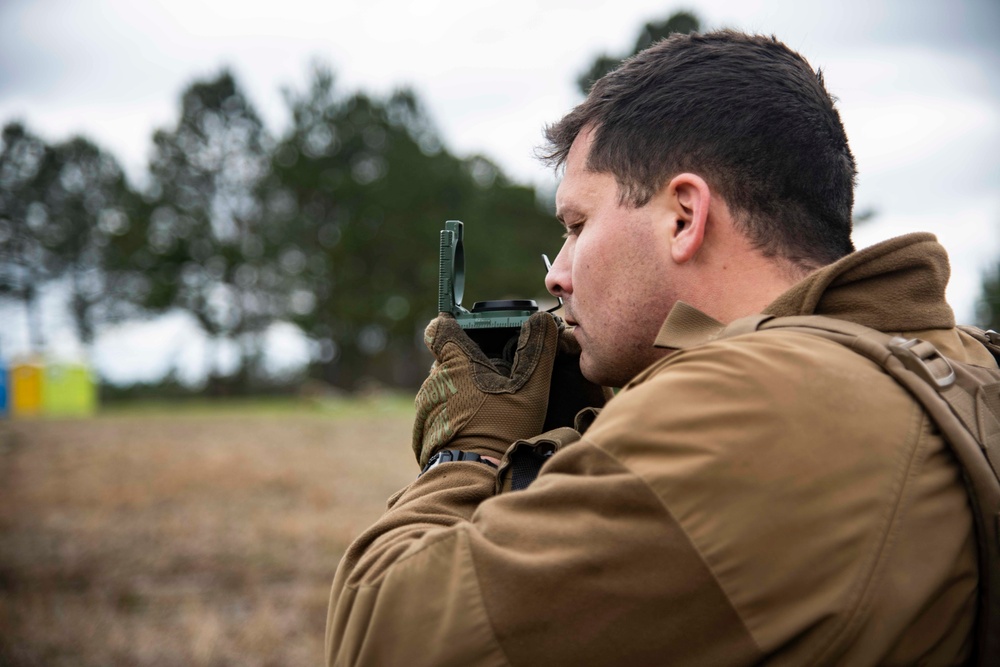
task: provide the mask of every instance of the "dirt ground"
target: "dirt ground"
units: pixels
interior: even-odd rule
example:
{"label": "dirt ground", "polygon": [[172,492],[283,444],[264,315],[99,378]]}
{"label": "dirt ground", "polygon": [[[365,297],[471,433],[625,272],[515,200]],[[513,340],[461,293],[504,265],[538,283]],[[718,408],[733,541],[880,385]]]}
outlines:
{"label": "dirt ground", "polygon": [[387,497],[414,478],[416,465],[409,450],[411,416],[398,409],[362,411],[336,417],[312,414],[173,414],[101,417],[85,420],[0,422],[0,665],[308,666],[322,664],[322,646],[329,587],[339,559],[349,542],[382,512]]}

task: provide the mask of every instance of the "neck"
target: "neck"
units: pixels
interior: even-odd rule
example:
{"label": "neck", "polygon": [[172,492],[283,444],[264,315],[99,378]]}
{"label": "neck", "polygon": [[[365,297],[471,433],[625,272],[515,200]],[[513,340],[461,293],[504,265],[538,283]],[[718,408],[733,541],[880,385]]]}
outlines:
{"label": "neck", "polygon": [[738,248],[722,249],[705,253],[693,278],[693,288],[690,292],[693,305],[722,323],[727,324],[742,317],[762,312],[772,302],[806,276],[808,272],[783,259],[766,257],[743,241]]}

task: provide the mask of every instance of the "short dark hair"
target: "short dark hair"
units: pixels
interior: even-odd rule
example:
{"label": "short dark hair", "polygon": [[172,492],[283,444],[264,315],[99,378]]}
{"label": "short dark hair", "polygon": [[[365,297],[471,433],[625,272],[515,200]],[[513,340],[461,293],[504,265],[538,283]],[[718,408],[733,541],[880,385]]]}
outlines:
{"label": "short dark hair", "polygon": [[544,131],[548,145],[539,150],[540,158],[557,168],[563,165],[579,132],[591,126],[596,131],[586,166],[594,171],[614,174],[619,185],[622,204],[642,207],[676,174],[689,171],[699,174],[723,197],[744,233],[764,255],[784,257],[806,270],[830,263],[854,250],[851,235],[855,164],[839,114],[819,72],[815,72],[804,58],[774,38],[725,30],[705,34],[673,35],[630,58],[595,83],[585,101]]}

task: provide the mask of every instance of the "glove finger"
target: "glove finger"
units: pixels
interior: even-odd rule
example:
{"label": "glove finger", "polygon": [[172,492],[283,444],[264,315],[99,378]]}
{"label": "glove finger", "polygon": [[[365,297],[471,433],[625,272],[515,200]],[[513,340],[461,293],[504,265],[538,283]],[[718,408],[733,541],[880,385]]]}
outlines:
{"label": "glove finger", "polygon": [[[452,315],[448,313],[441,313],[438,317],[431,321],[425,330],[424,339],[425,344],[439,363],[443,363],[457,355],[463,356],[475,363],[484,365],[491,369],[495,370],[493,366],[477,344],[473,341]],[[445,347],[450,343],[455,343],[449,348]]]}
{"label": "glove finger", "polygon": [[425,329],[423,341],[426,347],[437,358],[436,342],[438,338],[438,333],[442,323],[449,319],[454,320],[453,316],[447,313],[441,313],[430,321]]}
{"label": "glove finger", "polygon": [[550,376],[559,338],[559,330],[555,318],[547,313],[542,312],[533,314],[521,328],[517,351],[514,357],[511,374],[512,384],[521,387],[529,378],[533,378],[538,373],[542,373],[547,383]]}

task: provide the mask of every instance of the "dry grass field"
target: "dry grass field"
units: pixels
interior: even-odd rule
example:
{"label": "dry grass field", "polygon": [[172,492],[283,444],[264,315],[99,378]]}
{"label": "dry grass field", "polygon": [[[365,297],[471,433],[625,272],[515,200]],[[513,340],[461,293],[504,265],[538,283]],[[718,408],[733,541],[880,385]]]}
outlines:
{"label": "dry grass field", "polygon": [[322,411],[249,405],[236,409],[135,410],[83,420],[0,422],[0,665],[33,666],[181,665],[302,666],[322,664],[322,646],[329,587],[339,559],[349,542],[380,514],[389,495],[414,478],[416,465],[408,448],[412,416],[405,402],[385,400]]}

